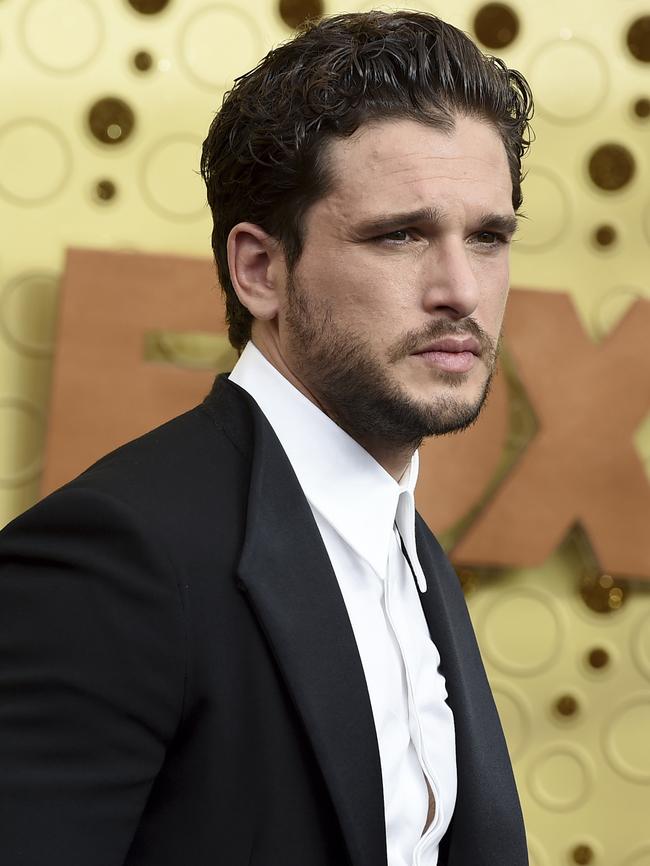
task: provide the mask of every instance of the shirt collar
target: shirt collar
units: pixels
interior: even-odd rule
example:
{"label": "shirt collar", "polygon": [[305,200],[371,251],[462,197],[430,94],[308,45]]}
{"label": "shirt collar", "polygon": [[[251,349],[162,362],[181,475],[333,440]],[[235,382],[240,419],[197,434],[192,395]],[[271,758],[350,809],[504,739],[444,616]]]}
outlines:
{"label": "shirt collar", "polygon": [[426,592],[427,586],[426,579],[417,554],[415,534],[415,511],[414,490],[419,468],[419,455],[416,450],[407,471],[401,480],[401,488],[396,512],[395,523],[403,543],[420,592]]}
{"label": "shirt collar", "polygon": [[269,421],[286,453],[312,509],[321,514],[358,555],[365,559],[381,578],[385,576],[394,523],[398,527],[414,569],[420,590],[425,592],[426,584],[415,550],[414,504],[413,495],[419,467],[417,451],[400,482],[396,482],[373,457],[287,380],[249,340],[229,378],[251,395]]}

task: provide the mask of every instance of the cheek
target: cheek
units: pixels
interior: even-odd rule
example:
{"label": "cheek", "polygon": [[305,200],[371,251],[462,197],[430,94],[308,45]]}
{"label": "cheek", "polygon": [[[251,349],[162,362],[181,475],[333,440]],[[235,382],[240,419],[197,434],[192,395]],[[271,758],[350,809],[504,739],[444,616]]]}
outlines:
{"label": "cheek", "polygon": [[362,256],[338,256],[334,254],[317,267],[306,268],[301,277],[301,284],[308,287],[309,292],[328,301],[335,316],[349,325],[354,325],[357,320],[362,327],[370,320],[378,323],[387,321],[398,311],[400,304],[406,305],[405,291],[398,289],[404,282],[398,283],[393,272],[386,264],[382,267],[376,261],[370,262]]}
{"label": "cheek", "polygon": [[367,271],[350,290],[348,296],[343,302],[348,324],[362,333],[371,335],[374,344],[378,347],[392,344],[396,337],[409,327],[413,327],[418,302],[404,286],[404,282],[391,279],[390,275],[375,272],[371,275]]}
{"label": "cheek", "polygon": [[509,291],[509,261],[505,260],[486,270],[479,277],[482,293],[478,317],[481,324],[493,335],[498,333],[501,327]]}
{"label": "cheek", "polygon": [[508,283],[507,274],[493,289],[491,293],[491,308],[495,317],[501,319],[504,313],[509,292],[509,283]]}

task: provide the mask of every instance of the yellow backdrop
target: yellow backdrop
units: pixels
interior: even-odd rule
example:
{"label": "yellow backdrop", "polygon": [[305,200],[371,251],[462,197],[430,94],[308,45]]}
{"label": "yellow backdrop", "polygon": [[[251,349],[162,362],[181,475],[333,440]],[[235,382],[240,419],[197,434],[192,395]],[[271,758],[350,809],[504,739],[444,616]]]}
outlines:
{"label": "yellow backdrop", "polygon": [[[286,38],[305,13],[355,11],[374,7],[335,0],[249,0],[245,3],[193,0],[0,0],[0,224],[0,524],[7,521],[37,499],[56,323],[57,289],[66,247],[77,246],[210,256],[210,219],[197,169],[200,143],[232,77],[250,68],[269,47]],[[650,866],[650,600],[648,586],[593,572],[588,542],[576,533],[540,568],[500,573],[472,571],[461,574],[510,746],[527,820],[532,866],[568,863]],[[481,5],[467,0],[442,0],[408,5],[433,12],[475,35],[486,48],[526,74],[537,98],[536,141],[527,163],[523,231],[513,250],[513,285],[570,293],[586,330],[596,341],[607,334],[637,297],[650,297],[650,14],[641,0],[552,0]],[[650,413],[635,435],[636,447],[650,473]]]}

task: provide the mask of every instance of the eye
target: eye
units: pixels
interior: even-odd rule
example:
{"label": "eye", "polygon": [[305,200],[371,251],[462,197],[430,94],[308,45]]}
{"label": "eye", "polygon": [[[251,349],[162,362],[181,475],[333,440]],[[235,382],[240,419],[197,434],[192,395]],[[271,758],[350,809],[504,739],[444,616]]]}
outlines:
{"label": "eye", "polygon": [[413,234],[411,230],[407,229],[398,229],[384,234],[377,238],[378,241],[385,241],[389,243],[401,244],[407,242],[412,239]]}
{"label": "eye", "polygon": [[482,231],[475,234],[474,237],[480,245],[490,247],[495,247],[509,243],[509,237],[499,232],[486,231]]}

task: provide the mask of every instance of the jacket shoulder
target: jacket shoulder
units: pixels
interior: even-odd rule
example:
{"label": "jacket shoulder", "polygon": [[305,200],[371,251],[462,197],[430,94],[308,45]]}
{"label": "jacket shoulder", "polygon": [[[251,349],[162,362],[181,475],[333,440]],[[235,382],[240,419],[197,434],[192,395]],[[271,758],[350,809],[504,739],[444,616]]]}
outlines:
{"label": "jacket shoulder", "polygon": [[251,408],[230,382],[217,380],[211,394],[202,404],[106,454],[78,476],[33,506],[7,526],[2,534],[13,531],[14,524],[36,526],[42,517],[58,515],[64,520],[77,520],[90,510],[105,514],[106,508],[128,514],[151,536],[159,538],[165,545],[172,545],[180,530],[187,535],[204,529],[209,515],[213,521],[228,520],[235,510],[244,510],[249,481],[252,440]]}
{"label": "jacket shoulder", "polygon": [[219,492],[227,494],[235,482],[234,476],[240,475],[235,486],[245,484],[252,446],[250,409],[228,381],[220,376],[210,395],[199,405],[106,454],[63,488],[94,490],[113,496],[138,510],[156,508],[158,504],[172,510],[177,503],[187,507],[190,501],[205,502],[211,490],[213,497],[219,498]]}

